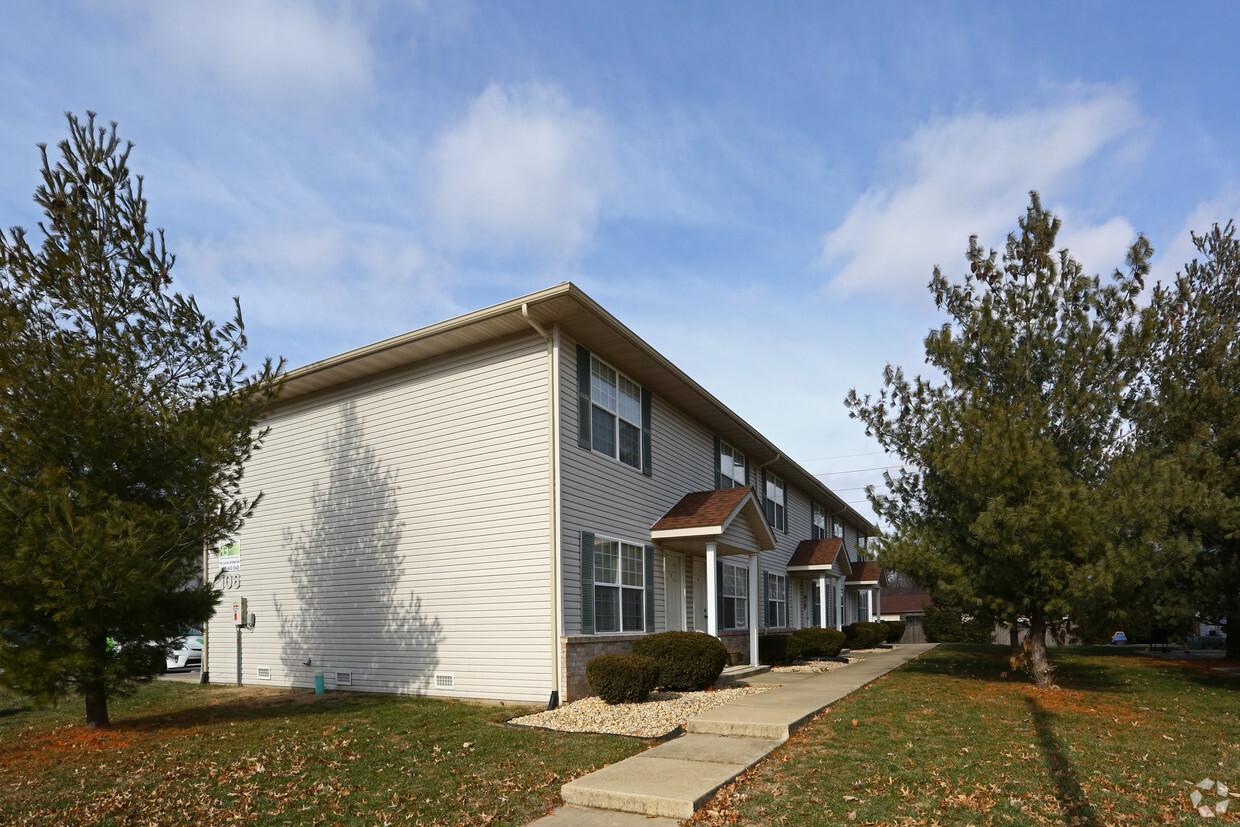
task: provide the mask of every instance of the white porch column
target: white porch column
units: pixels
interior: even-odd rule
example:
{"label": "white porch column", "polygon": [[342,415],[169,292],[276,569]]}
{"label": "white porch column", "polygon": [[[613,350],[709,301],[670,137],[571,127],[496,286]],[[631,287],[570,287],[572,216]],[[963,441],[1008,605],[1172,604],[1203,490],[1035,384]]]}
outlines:
{"label": "white porch column", "polygon": [[837,612],[836,616],[837,620],[836,626],[837,630],[842,630],[845,625],[846,590],[842,579],[837,578],[836,586],[837,596],[836,595],[837,607]]}
{"label": "white porch column", "polygon": [[820,616],[818,626],[823,629],[828,629],[828,604],[827,581],[827,576],[824,572],[820,577],[817,585],[819,590]]}
{"label": "white porch column", "polygon": [[719,637],[719,620],[717,615],[718,599],[717,564],[717,547],[715,542],[706,542],[706,599],[707,633],[714,637]]}
{"label": "white porch column", "polygon": [[875,607],[874,594],[872,589],[868,589],[865,591],[866,599],[866,604],[867,620],[871,622],[875,621]]}
{"label": "white porch column", "polygon": [[759,666],[758,637],[759,621],[762,596],[759,589],[760,573],[760,555],[756,552],[749,552],[748,556],[749,570],[749,591],[750,595],[749,608],[749,632],[750,654],[750,666]]}

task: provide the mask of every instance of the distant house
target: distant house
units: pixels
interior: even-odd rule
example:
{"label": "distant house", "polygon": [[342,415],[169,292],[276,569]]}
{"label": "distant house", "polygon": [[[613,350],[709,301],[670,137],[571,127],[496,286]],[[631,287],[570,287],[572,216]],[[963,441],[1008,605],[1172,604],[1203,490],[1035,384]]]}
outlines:
{"label": "distant house", "polygon": [[926,641],[923,625],[925,614],[925,607],[932,603],[931,595],[924,593],[912,593],[896,595],[888,594],[882,597],[882,620],[903,621],[907,624],[905,633],[900,642],[911,643],[922,643]]}
{"label": "distant house", "polygon": [[[664,630],[695,630],[717,636],[752,661],[758,632],[876,619],[880,610],[877,565],[858,561],[875,528],[822,483],[572,284],[566,283],[293,370],[264,422],[269,435],[246,469],[246,490],[264,496],[223,566],[212,554],[210,575],[224,591],[223,606],[208,628],[208,670],[213,681],[247,683],[310,687],[320,675],[328,688],[526,701],[569,700],[588,694],[584,663],[601,652],[627,651],[641,635]],[[760,394],[772,405],[788,404],[757,376],[729,394]],[[243,598],[256,623],[242,630],[239,654],[233,607]]]}

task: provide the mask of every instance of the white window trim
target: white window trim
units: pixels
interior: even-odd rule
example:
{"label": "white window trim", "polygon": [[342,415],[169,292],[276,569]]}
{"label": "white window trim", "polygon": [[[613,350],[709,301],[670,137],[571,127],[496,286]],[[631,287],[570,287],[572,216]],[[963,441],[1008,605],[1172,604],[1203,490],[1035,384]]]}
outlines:
{"label": "white window trim", "polygon": [[[767,602],[776,604],[776,621],[770,628],[787,628],[789,624],[788,619],[788,579],[786,575],[768,572],[767,594]],[[770,617],[770,608],[768,604],[767,617]],[[782,608],[782,622],[779,620]]]}
{"label": "white window trim", "polygon": [[[645,633],[645,601],[647,597],[646,591],[645,552],[644,547],[640,544],[613,538],[596,536],[594,546],[595,630],[595,634],[628,634]],[[617,629],[600,629],[598,607],[600,603],[598,596],[598,589],[615,589],[617,594]],[[612,582],[603,582],[598,579],[599,571],[598,562],[600,555],[600,545],[616,543],[616,580]],[[639,592],[641,599],[638,615],[639,627],[625,629],[624,595],[626,590]],[[641,585],[624,584],[623,558],[626,545],[636,552],[638,563],[638,572],[641,577]]]}
{"label": "white window trim", "polygon": [[[642,418],[642,386],[613,366],[591,353],[590,375],[591,429],[590,441],[591,450],[595,453],[612,459],[628,467],[642,471],[642,444],[644,429]],[[614,389],[616,401],[614,410],[595,397],[594,372],[595,363],[614,373],[616,377]],[[614,453],[608,454],[597,449],[597,424],[593,414],[595,407],[613,418],[612,437]],[[638,433],[635,462],[631,463],[621,458],[620,437],[620,425],[621,421],[635,427]],[[621,380],[629,383],[637,389],[636,402],[637,402],[636,421],[620,412]]]}
{"label": "white window trim", "polygon": [[[779,531],[787,531],[787,487],[783,479],[772,473],[768,472],[766,478],[766,499],[774,503],[774,520],[772,527]],[[777,495],[772,497],[772,490]]]}
{"label": "white window trim", "polygon": [[[745,483],[745,470],[747,466],[747,458],[744,454],[727,443],[720,440],[720,467],[721,483],[726,480],[727,484],[721,484],[721,488],[727,488],[744,487]],[[723,471],[723,459],[725,455],[730,459],[732,466],[730,474]],[[738,456],[740,460],[740,471],[739,480],[737,476],[737,460]]]}
{"label": "white window trim", "polygon": [[[722,561],[722,571],[723,575],[718,586],[722,601],[734,600],[735,625],[724,627],[723,623],[726,613],[721,612],[719,628],[729,630],[743,630],[748,629],[748,616],[749,600],[748,589],[749,583],[748,566]],[[733,578],[734,590],[730,593],[725,586],[728,581],[728,569],[733,569]],[[736,592],[735,587],[736,583],[740,583],[740,590]]]}

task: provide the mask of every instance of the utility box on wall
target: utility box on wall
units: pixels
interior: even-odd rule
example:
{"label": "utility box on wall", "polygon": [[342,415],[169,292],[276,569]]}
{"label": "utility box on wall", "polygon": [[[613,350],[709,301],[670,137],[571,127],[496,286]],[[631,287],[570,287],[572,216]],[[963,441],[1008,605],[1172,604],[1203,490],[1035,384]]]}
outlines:
{"label": "utility box on wall", "polygon": [[242,597],[237,599],[233,604],[234,624],[239,626],[248,625],[248,602],[246,598]]}

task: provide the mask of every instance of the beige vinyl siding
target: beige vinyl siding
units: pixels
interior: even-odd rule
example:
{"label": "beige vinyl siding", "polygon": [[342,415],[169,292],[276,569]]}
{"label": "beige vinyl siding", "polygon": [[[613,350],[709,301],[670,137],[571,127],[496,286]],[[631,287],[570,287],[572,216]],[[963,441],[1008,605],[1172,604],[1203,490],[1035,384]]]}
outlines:
{"label": "beige vinyl siding", "polygon": [[[714,489],[714,436],[682,415],[656,394],[652,400],[652,476],[578,445],[576,342],[566,335],[561,338],[561,457],[564,632],[568,635],[580,634],[580,531],[591,531],[603,537],[650,545],[650,527],[688,492]],[[663,554],[657,551],[654,568],[655,594],[655,630],[666,629],[663,581]],[[686,577],[691,583],[692,563],[686,563]],[[599,358],[607,360],[607,353],[596,353]],[[640,383],[641,377],[629,377]]]}
{"label": "beige vinyl siding", "polygon": [[[318,672],[331,689],[337,672],[352,672],[350,689],[545,702],[552,685],[550,573],[549,418],[546,342],[532,333],[461,351],[297,402],[273,413],[266,442],[247,467],[246,489],[265,496],[241,535],[241,585],[225,590],[220,613],[210,627],[210,670],[213,683],[236,680],[232,601],[244,594],[258,623],[243,633],[243,682],[267,685],[256,677],[257,667],[271,668],[271,685],[312,686]],[[452,675],[455,686],[436,688],[435,675]]]}

